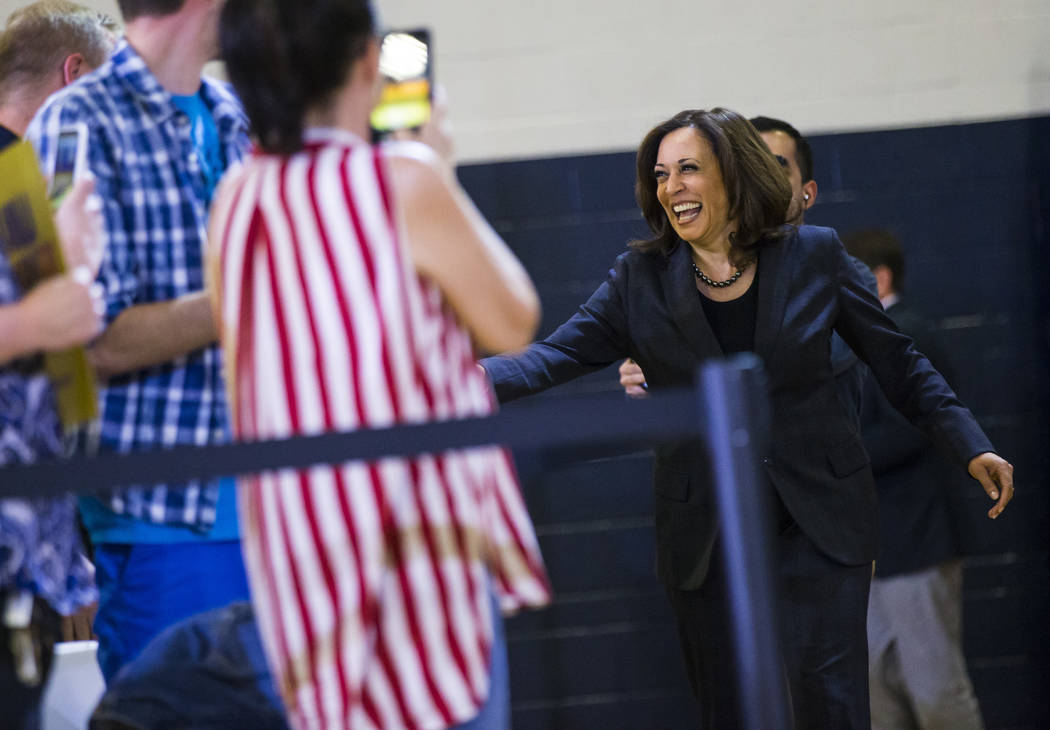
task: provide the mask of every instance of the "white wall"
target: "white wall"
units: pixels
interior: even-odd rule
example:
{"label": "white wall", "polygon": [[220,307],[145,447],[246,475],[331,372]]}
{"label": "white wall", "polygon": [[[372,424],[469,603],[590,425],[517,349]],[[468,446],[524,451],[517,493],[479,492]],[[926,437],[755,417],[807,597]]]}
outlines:
{"label": "white wall", "polygon": [[[1050,112],[1050,2],[1046,0],[803,0],[775,3],[752,0],[514,0],[379,0],[384,25],[400,27],[430,26],[434,37],[437,75],[448,89],[461,160],[472,161],[633,149],[650,126],[684,108],[726,105],[748,115],[765,114],[786,118],[805,132],[844,131],[1026,116]],[[85,0],[93,6],[112,11],[113,0]],[[5,14],[22,3],[0,0],[0,13]]]}

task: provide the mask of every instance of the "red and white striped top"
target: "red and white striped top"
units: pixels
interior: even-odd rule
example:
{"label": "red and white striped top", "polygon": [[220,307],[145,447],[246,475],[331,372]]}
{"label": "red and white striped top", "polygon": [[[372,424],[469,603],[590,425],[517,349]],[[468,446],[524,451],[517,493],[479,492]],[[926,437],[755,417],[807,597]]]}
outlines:
{"label": "red and white striped top", "polygon": [[[500,448],[265,474],[242,481],[239,493],[242,535],[255,608],[268,659],[295,728],[441,728],[470,718],[487,696],[492,591],[504,610],[546,604],[550,593],[537,543],[508,455]],[[489,385],[475,364],[471,341],[435,286],[415,273],[400,237],[380,150],[343,131],[311,130],[305,150],[289,157],[255,156],[228,182],[212,213],[221,241],[222,317],[235,434],[248,440],[488,414],[495,408]]]}

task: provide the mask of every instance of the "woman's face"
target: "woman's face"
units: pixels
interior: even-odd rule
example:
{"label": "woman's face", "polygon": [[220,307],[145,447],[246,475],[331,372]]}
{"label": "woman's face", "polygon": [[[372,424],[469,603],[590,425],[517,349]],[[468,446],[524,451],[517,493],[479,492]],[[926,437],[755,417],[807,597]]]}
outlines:
{"label": "woman's face", "polygon": [[691,127],[683,127],[666,134],[660,144],[654,169],[657,196],[674,230],[683,240],[702,248],[714,248],[728,243],[728,234],[736,228],[736,223],[728,218],[729,204],[719,165],[710,144],[704,136]]}

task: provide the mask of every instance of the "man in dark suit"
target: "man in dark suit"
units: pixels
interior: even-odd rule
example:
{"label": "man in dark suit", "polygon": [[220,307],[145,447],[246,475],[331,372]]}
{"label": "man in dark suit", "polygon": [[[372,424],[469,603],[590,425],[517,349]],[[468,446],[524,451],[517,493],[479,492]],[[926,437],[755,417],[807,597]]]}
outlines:
{"label": "man in dark suit", "polygon": [[[872,724],[874,729],[971,730],[983,727],[961,647],[962,562],[959,556],[957,527],[948,491],[955,486],[932,443],[893,409],[877,386],[869,381],[864,390],[862,412],[862,436],[871,460],[879,498],[880,524],[876,571],[870,594],[868,622]],[[865,230],[845,237],[846,250],[869,265],[877,279],[880,299],[888,314],[945,376],[951,376],[932,324],[898,296],[904,273],[903,251],[897,238],[886,230]]]}

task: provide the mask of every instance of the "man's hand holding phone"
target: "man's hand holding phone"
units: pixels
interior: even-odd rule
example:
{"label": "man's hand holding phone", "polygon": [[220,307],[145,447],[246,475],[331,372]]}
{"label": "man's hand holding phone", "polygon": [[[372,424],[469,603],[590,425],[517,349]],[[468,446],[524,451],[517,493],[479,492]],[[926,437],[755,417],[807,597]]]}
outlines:
{"label": "man's hand holding phone", "polygon": [[101,212],[101,201],[94,193],[94,178],[87,166],[88,129],[83,123],[76,123],[61,129],[57,138],[54,165],[50,175],[49,196],[55,209],[55,224],[62,247],[67,271],[74,272],[83,269],[78,275],[91,281],[96,277],[100,266],[104,247],[103,222]]}
{"label": "man's hand holding phone", "polygon": [[49,197],[56,208],[60,206],[63,199],[73,186],[74,182],[85,174],[87,167],[87,127],[81,122],[60,129],[56,143],[54,165],[50,175]]}
{"label": "man's hand holding phone", "polygon": [[104,251],[104,232],[101,200],[94,192],[95,178],[88,172],[77,179],[62,200],[55,214],[55,223],[68,271],[72,272],[82,268],[86,271],[89,281],[93,281],[98,273]]}

